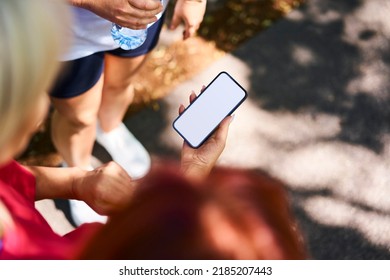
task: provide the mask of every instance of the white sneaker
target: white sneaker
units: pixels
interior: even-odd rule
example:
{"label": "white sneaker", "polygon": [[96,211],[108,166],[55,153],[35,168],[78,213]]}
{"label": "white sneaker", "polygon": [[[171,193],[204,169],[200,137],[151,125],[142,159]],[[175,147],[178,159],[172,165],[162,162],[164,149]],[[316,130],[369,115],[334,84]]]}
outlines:
{"label": "white sneaker", "polygon": [[134,179],[138,179],[146,175],[151,166],[151,159],[148,152],[127,128],[122,122],[117,128],[107,133],[102,130],[99,124],[97,126],[96,141],[105,148],[115,162],[116,162]]}
{"label": "white sneaker", "polygon": [[83,201],[77,200],[69,200],[70,211],[72,218],[73,221],[76,226],[80,226],[81,224],[88,223],[98,222],[102,223],[106,223],[108,218],[95,212],[90,206]]}
{"label": "white sneaker", "polygon": [[[90,223],[95,222],[106,223],[108,218],[97,213],[86,203],[84,201],[78,200],[68,200],[69,202],[70,212],[72,219],[74,223],[77,227],[85,223]],[[94,164],[101,165],[101,164],[97,159],[91,164],[92,165],[86,169],[89,170],[93,170],[94,168]],[[67,163],[63,162],[61,167],[67,167]]]}
{"label": "white sneaker", "polygon": [[[80,168],[87,171],[90,171],[95,169],[104,164],[103,163],[103,162],[99,160],[99,159],[92,155],[91,154],[90,161],[90,165],[85,167],[86,168]],[[64,161],[62,161],[59,167],[65,167],[65,168],[69,167],[67,163]]]}

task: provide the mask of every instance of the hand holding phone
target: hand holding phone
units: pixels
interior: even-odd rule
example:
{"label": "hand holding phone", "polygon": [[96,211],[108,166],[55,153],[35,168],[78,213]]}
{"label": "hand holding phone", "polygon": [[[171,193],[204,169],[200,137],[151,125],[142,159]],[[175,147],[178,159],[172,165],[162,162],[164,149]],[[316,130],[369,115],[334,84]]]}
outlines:
{"label": "hand holding phone", "polygon": [[[247,95],[244,89],[226,73],[222,72],[213,81],[209,86],[203,89],[201,94],[197,98],[194,92],[190,96],[190,105],[186,110],[182,104],[179,109],[180,116],[175,121],[173,126],[185,140],[182,148],[181,157],[181,168],[183,173],[189,178],[198,180],[206,177],[214,166],[224,149],[227,137],[229,126],[233,118],[230,115],[245,99]],[[191,125],[191,118],[187,116],[186,121],[180,124],[179,121],[184,114],[188,114],[188,111],[193,117],[198,114],[207,116],[218,113],[218,117],[222,120],[214,123],[215,127],[209,125],[209,130],[193,131],[188,138],[187,130],[181,126],[185,123]],[[205,97],[211,101],[210,103],[205,102],[207,109],[200,107],[193,111],[189,111],[198,101]],[[196,138],[201,139],[199,144],[186,140],[200,132],[201,137]],[[222,103],[219,101],[220,96],[217,97],[213,95],[221,93],[226,97],[221,99]],[[196,117],[193,121],[200,121]],[[219,107],[212,111],[215,106]],[[231,102],[224,102],[229,99]],[[219,82],[225,82],[221,85]],[[209,109],[209,114],[206,113]],[[209,96],[210,94],[214,99]],[[215,116],[211,118],[215,119]]]}
{"label": "hand holding phone", "polygon": [[246,91],[226,72],[220,72],[217,76],[202,92],[182,113],[173,123],[174,128],[192,148],[199,148],[212,134],[224,118],[233,113],[238,106],[246,99],[247,95]]}
{"label": "hand holding phone", "polygon": [[[210,172],[215,165],[217,161],[224,149],[226,144],[226,141],[230,124],[233,120],[233,116],[227,116],[223,120],[212,134],[199,148],[195,149],[189,146],[189,144],[184,140],[181,153],[181,170],[185,176],[193,180],[201,180],[207,177]],[[196,99],[196,95],[193,91],[189,98],[191,104]],[[184,105],[179,106],[179,114],[183,113],[185,109]]]}

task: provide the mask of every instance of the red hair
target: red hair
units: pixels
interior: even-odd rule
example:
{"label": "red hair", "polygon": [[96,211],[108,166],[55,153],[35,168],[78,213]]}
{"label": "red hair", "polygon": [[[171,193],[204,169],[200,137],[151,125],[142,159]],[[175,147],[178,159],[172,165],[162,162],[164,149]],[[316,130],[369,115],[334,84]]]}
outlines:
{"label": "red hair", "polygon": [[258,172],[224,168],[216,168],[204,182],[190,182],[171,167],[161,167],[153,171],[143,180],[126,210],[112,217],[107,224],[90,242],[81,255],[81,259],[232,259],[304,259],[306,254],[302,239],[292,215],[283,185],[278,181]]}

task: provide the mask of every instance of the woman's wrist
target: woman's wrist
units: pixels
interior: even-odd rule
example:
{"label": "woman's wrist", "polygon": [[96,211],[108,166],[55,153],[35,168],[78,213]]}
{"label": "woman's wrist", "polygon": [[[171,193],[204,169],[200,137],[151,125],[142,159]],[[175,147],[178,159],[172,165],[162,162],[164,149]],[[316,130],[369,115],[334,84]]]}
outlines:
{"label": "woman's wrist", "polygon": [[185,177],[196,180],[202,180],[206,178],[209,174],[211,171],[212,167],[209,166],[201,163],[196,163],[192,162],[194,163],[182,163],[181,166],[181,171],[185,176]]}
{"label": "woman's wrist", "polygon": [[89,172],[78,168],[72,168],[71,195],[72,199],[81,200],[82,200],[80,193],[80,188],[84,186],[83,182],[87,172]]}

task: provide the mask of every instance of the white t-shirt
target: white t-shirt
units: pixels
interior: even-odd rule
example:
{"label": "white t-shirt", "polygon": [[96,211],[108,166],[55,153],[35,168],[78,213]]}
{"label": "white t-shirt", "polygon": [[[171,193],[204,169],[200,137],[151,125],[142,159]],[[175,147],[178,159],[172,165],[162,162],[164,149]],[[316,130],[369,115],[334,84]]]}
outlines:
{"label": "white t-shirt", "polygon": [[73,25],[71,23],[69,36],[71,37],[71,45],[67,52],[60,57],[62,61],[74,60],[80,58],[85,57],[97,52],[111,50],[115,49],[119,47],[114,41],[111,34],[112,23],[109,21],[100,17],[86,9],[74,7],[71,7],[73,18]]}
{"label": "white t-shirt", "polygon": [[[119,48],[119,45],[114,42],[111,34],[112,22],[102,18],[90,11],[82,8],[71,6],[71,9],[73,18],[73,22],[69,28],[69,35],[71,45],[67,52],[60,57],[60,60],[65,61],[74,60],[80,58],[85,57],[97,52],[111,50]],[[167,6],[169,0],[163,0],[164,11]],[[156,18],[161,18],[162,13],[159,13]],[[155,23],[152,23],[147,26],[149,27]]]}

